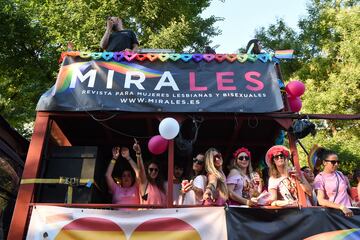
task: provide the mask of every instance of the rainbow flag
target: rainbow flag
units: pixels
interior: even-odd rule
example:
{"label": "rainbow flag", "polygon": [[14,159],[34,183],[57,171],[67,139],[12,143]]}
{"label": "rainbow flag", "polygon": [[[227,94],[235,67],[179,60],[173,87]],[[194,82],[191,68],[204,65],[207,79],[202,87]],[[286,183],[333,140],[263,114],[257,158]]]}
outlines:
{"label": "rainbow flag", "polygon": [[279,59],[290,59],[294,58],[294,50],[276,50],[275,53],[275,57]]}

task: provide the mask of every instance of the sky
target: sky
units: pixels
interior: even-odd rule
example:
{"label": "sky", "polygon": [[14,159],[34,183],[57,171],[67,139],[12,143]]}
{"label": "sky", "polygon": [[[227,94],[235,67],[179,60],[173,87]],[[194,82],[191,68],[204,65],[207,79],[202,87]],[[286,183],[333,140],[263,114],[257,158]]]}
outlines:
{"label": "sky", "polygon": [[217,45],[221,45],[216,50],[217,53],[234,53],[241,47],[245,48],[248,41],[254,37],[256,29],[263,27],[267,28],[271,24],[275,23],[277,18],[283,18],[288,26],[292,27],[294,30],[298,30],[297,23],[300,18],[306,16],[306,6],[307,0],[225,0],[224,2],[220,0],[213,0],[209,8],[206,9],[202,14],[203,17],[208,17],[212,15],[224,18],[224,20],[215,24],[215,26],[222,30],[222,34],[213,38],[212,39],[211,48]]}

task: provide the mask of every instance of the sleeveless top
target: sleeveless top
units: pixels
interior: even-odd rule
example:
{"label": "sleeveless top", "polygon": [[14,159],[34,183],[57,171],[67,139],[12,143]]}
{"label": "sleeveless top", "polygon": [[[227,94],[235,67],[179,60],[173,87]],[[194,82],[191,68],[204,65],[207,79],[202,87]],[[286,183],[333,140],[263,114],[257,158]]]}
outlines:
{"label": "sleeveless top", "polygon": [[145,191],[148,194],[144,194],[147,195],[147,199],[145,199],[142,195],[140,198],[141,204],[146,205],[162,205],[166,204],[166,197],[164,193],[154,184],[149,182]]}

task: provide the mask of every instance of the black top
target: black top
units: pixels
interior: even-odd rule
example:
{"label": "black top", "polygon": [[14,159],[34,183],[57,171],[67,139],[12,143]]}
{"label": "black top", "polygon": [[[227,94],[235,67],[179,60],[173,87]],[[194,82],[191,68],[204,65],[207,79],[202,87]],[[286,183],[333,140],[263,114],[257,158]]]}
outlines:
{"label": "black top", "polygon": [[106,51],[111,52],[116,52],[125,50],[126,48],[131,49],[133,48],[133,44],[139,44],[135,34],[133,31],[129,30],[120,30],[122,31],[118,31],[111,33]]}

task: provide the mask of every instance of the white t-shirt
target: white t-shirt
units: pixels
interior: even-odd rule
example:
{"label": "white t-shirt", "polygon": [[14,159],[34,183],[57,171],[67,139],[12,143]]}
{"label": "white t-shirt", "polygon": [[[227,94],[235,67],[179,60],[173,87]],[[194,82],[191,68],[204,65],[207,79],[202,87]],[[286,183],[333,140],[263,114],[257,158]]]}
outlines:
{"label": "white t-shirt", "polygon": [[[191,190],[184,194],[183,206],[184,205],[202,205],[203,200],[196,199],[195,191]],[[206,176],[202,175],[197,175],[193,181],[193,185],[198,188],[202,189],[204,192],[207,179]]]}
{"label": "white t-shirt", "polygon": [[278,178],[270,177],[268,183],[268,189],[269,193],[271,188],[277,190],[277,200],[282,200],[293,201],[297,200],[297,194],[296,185],[291,178],[282,176]]}

